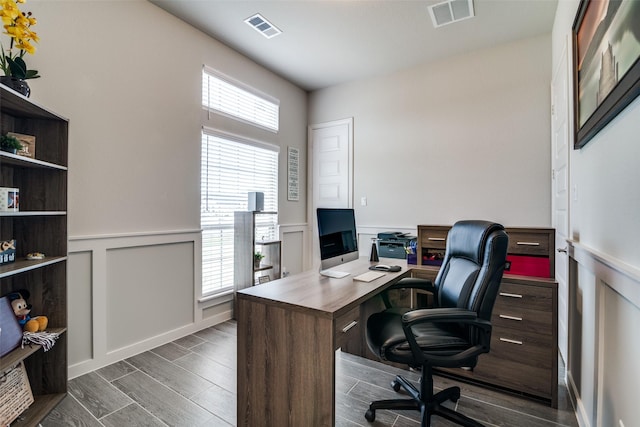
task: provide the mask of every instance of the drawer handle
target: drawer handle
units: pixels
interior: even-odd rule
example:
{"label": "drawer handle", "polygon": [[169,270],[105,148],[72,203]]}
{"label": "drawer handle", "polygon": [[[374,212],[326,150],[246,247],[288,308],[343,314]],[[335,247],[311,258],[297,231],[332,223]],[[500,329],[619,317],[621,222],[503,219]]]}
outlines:
{"label": "drawer handle", "polygon": [[433,241],[445,241],[445,238],[441,237],[428,237],[428,240]]}
{"label": "drawer handle", "polygon": [[519,321],[520,321],[524,320],[520,317],[516,317],[514,316],[504,315],[500,314],[499,317],[503,319]]}
{"label": "drawer handle", "polygon": [[513,344],[522,345],[523,343],[524,342],[505,338],[504,338],[502,338],[501,336],[500,341]]}
{"label": "drawer handle", "polygon": [[524,241],[520,242],[520,241],[515,243],[518,245],[531,246],[540,246],[540,243],[538,242],[528,242]]}
{"label": "drawer handle", "polygon": [[503,292],[500,292],[499,295],[504,297],[517,298],[523,298],[523,296],[519,294],[515,294]]}
{"label": "drawer handle", "polygon": [[342,329],[342,332],[345,333],[347,332],[358,324],[358,322],[354,320],[355,321],[353,321],[347,325]]}

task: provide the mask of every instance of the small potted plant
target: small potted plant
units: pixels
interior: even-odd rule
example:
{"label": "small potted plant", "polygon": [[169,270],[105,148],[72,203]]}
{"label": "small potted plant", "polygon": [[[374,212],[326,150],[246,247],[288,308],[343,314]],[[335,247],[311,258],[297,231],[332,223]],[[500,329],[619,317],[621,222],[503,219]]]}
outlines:
{"label": "small potted plant", "polygon": [[20,151],[23,147],[19,140],[13,136],[5,135],[0,136],[0,148],[4,151],[16,154],[19,149]]}
{"label": "small potted plant", "polygon": [[256,268],[260,267],[261,260],[265,257],[264,256],[261,252],[255,252],[254,255],[254,268]]}

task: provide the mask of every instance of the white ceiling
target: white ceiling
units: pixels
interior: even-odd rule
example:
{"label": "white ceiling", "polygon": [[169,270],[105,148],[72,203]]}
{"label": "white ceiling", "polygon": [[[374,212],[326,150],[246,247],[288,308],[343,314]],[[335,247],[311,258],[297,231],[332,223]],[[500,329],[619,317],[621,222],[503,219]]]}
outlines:
{"label": "white ceiling", "polygon": [[[213,0],[149,0],[153,3],[304,89],[310,91],[350,81],[389,73],[418,64],[551,32],[558,0],[474,0],[475,18],[462,21],[434,29],[426,6],[442,0],[377,0],[281,0],[277,1]],[[256,13],[260,13],[284,33],[270,39],[264,37],[243,21]]]}

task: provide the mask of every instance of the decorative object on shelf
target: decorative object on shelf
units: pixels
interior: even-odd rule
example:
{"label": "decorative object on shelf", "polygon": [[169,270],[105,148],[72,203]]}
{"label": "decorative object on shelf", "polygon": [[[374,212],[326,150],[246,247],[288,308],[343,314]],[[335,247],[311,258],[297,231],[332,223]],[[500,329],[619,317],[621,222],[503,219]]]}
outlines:
{"label": "decorative object on shelf", "polygon": [[372,262],[378,262],[379,260],[378,252],[377,247],[377,238],[373,238],[371,239],[372,241],[371,252],[369,261]]}
{"label": "decorative object on shelf", "polygon": [[30,314],[32,306],[26,302],[30,296],[30,292],[25,289],[20,290],[9,294],[8,295],[11,305],[20,325],[22,326],[24,331],[29,332],[41,332],[45,331],[48,325],[48,318],[45,316],[39,316],[31,317]]}
{"label": "decorative object on shelf", "polygon": [[29,345],[33,344],[42,346],[44,352],[48,351],[54,346],[57,339],[59,338],[60,334],[55,332],[45,332],[47,331],[31,332],[25,331],[23,334],[22,345]]}
{"label": "decorative object on shelf", "polygon": [[14,136],[8,134],[0,136],[0,148],[3,151],[9,152],[13,154],[17,154],[18,150],[22,150],[23,147],[19,139]]}
{"label": "decorative object on shelf", "polygon": [[264,257],[264,255],[260,252],[254,252],[254,267],[259,269],[261,261]]}
{"label": "decorative object on shelf", "polygon": [[271,279],[269,275],[263,275],[259,277],[258,278],[258,283],[261,284],[269,282]]}
{"label": "decorative object on shelf", "polygon": [[[575,58],[574,63],[574,119],[575,137],[574,148],[581,148],[603,128],[640,94],[640,46],[637,41],[638,22],[640,22],[640,3],[636,1],[620,1],[603,3],[590,0],[582,0],[573,27],[573,34]],[[636,33],[635,37],[627,35]]]}
{"label": "decorative object on shelf", "polygon": [[0,242],[0,265],[8,264],[15,261],[16,243],[15,239]]}
{"label": "decorative object on shelf", "polygon": [[260,211],[264,211],[264,192],[248,192],[248,212]]}
{"label": "decorative object on shelf", "polygon": [[34,403],[34,399],[23,361],[6,369],[0,370],[0,425],[5,426],[9,425],[25,410]]}
{"label": "decorative object on shelf", "polygon": [[0,187],[0,212],[19,212],[19,188],[4,187]]}
{"label": "decorative object on shelf", "polygon": [[2,339],[0,339],[0,358],[4,356],[19,346],[22,340],[22,329],[19,324],[11,306],[8,296],[4,296],[0,298],[0,325],[2,325]]}
{"label": "decorative object on shelf", "polygon": [[16,154],[27,157],[31,158],[35,158],[35,146],[36,140],[35,136],[11,132],[7,132],[7,136],[16,138],[22,146],[17,152]]}
{"label": "decorative object on shelf", "polygon": [[40,252],[32,252],[34,253],[29,253],[26,255],[26,259],[29,260],[41,260],[45,258],[45,254]]}
{"label": "decorative object on shelf", "polygon": [[[4,76],[0,77],[0,83],[22,94],[28,98],[30,94],[30,89],[25,80],[40,77],[37,70],[29,70],[23,58],[26,53],[32,54],[36,51],[32,43],[40,41],[38,35],[30,28],[38,23],[31,12],[21,12],[15,0],[2,0],[0,3],[0,16],[3,22],[5,31],[4,34],[8,35],[10,40],[8,50],[0,42],[0,49],[1,53],[0,62],[0,68],[4,72]],[[24,0],[18,0],[19,2],[24,3]]]}

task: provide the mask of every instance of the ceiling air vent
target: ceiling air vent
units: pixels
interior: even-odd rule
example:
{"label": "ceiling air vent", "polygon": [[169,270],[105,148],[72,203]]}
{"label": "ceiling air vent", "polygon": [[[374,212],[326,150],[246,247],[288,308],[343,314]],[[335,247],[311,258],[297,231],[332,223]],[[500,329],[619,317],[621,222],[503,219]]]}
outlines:
{"label": "ceiling air vent", "polygon": [[267,38],[271,38],[283,32],[276,27],[259,14],[255,14],[249,18],[245,19],[245,22]]}
{"label": "ceiling air vent", "polygon": [[473,4],[473,0],[449,0],[428,7],[429,12],[434,26],[436,28],[456,22],[474,17],[475,16]]}

